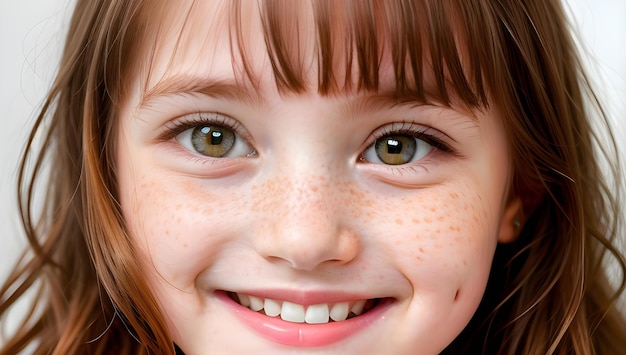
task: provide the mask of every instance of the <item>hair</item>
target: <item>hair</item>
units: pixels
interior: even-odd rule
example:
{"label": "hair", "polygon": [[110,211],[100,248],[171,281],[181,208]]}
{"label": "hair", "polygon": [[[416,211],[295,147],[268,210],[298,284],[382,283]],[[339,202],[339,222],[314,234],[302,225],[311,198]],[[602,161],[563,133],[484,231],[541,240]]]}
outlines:
{"label": "hair", "polygon": [[[322,95],[379,90],[381,57],[390,55],[398,98],[409,96],[450,106],[458,104],[476,111],[497,105],[508,139],[513,171],[510,195],[522,198],[525,222],[518,240],[498,246],[483,300],[469,325],[443,353],[554,354],[616,354],[626,348],[626,324],[616,304],[625,286],[626,261],[615,245],[623,229],[619,196],[620,169],[616,145],[606,117],[582,67],[565,12],[558,0],[500,1],[496,0],[314,1],[263,0],[259,12],[268,55],[279,93],[298,93],[315,90]],[[0,354],[15,354],[29,347],[35,354],[102,353],[175,353],[157,302],[144,279],[121,213],[116,180],[116,138],[119,112],[131,87],[129,83],[149,62],[161,30],[154,16],[167,16],[167,2],[135,0],[77,0],[58,74],[35,124],[20,164],[18,190],[20,215],[30,246],[0,290],[1,317],[31,290],[37,292],[20,328],[3,343]],[[247,58],[241,0],[233,0],[228,3],[231,49],[243,81],[258,82]],[[305,50],[298,45],[298,29],[310,25],[316,30],[313,52],[318,69],[317,83],[307,83]],[[42,208],[35,208],[41,178],[46,187]],[[423,84],[425,75],[432,75],[436,89],[427,93]],[[608,282],[607,263],[617,268],[617,281]],[[313,9],[313,21],[302,21],[305,6]],[[592,123],[590,112],[599,113]],[[193,1],[186,15],[193,13]]]}

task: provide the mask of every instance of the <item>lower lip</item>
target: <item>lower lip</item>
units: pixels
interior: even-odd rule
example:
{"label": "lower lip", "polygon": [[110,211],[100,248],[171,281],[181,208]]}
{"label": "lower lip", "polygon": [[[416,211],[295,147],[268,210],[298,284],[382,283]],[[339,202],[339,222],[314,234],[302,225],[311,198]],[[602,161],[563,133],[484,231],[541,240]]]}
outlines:
{"label": "lower lip", "polygon": [[279,318],[270,317],[254,311],[240,305],[234,301],[224,292],[217,292],[217,297],[226,303],[240,320],[247,326],[269,340],[285,345],[299,347],[317,347],[329,345],[347,338],[356,333],[362,331],[376,321],[384,318],[384,314],[389,308],[392,302],[388,299],[382,300],[376,307],[362,315],[344,321],[319,324],[296,323],[284,321]]}

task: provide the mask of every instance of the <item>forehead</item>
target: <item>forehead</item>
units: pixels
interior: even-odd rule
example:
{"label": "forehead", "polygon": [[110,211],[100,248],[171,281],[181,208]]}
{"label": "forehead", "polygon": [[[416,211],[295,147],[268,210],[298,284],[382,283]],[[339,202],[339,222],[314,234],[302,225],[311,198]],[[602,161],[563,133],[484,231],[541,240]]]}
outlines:
{"label": "forehead", "polygon": [[147,41],[151,42],[150,53],[146,55],[146,64],[143,69],[147,72],[147,89],[151,88],[164,79],[170,76],[195,75],[215,75],[219,73],[223,74],[231,67],[229,56],[224,56],[230,52],[230,43],[229,28],[227,19],[229,11],[224,1],[184,1],[167,1],[153,17],[150,25],[153,29],[149,33],[154,35]]}
{"label": "forehead", "polygon": [[[419,9],[415,2],[393,2],[375,2],[369,8],[365,2],[350,3],[333,1],[222,1],[183,0],[163,2],[157,9],[149,9],[145,22],[148,29],[140,75],[144,84],[143,92],[148,92],[162,81],[172,77],[207,77],[219,80],[234,79],[238,84],[251,87],[257,91],[276,90],[282,93],[316,91],[324,95],[360,91],[396,91],[401,95],[425,101],[433,100],[447,105],[454,100],[472,108],[486,104],[486,95],[475,79],[481,77],[480,73],[466,73],[465,45],[457,33],[458,24],[450,22],[445,25],[429,23],[430,15],[423,15],[421,10],[426,10],[453,13],[454,9],[431,9],[423,3],[424,9]],[[414,4],[409,10],[402,6],[409,3]]]}

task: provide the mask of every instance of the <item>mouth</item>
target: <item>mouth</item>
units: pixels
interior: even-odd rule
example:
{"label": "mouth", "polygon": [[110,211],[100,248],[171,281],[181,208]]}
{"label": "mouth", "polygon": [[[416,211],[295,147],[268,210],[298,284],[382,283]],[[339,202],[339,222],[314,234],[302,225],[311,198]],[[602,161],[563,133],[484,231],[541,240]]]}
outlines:
{"label": "mouth", "polygon": [[321,324],[340,322],[361,316],[377,307],[383,299],[378,298],[330,303],[324,303],[308,305],[303,305],[286,301],[267,298],[258,297],[241,293],[227,292],[228,297],[240,305],[253,311],[270,317],[279,318],[285,321],[294,323]]}

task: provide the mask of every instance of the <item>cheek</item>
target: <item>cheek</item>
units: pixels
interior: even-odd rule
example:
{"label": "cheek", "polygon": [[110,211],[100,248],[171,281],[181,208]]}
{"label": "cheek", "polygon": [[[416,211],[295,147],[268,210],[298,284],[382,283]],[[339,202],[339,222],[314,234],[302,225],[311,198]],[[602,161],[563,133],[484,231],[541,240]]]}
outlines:
{"label": "cheek", "polygon": [[149,278],[160,280],[181,289],[193,288],[194,277],[215,259],[215,253],[224,242],[230,226],[228,222],[236,220],[236,211],[240,210],[236,205],[237,198],[223,189],[218,193],[211,193],[207,187],[197,180],[155,175],[143,175],[122,185],[122,207],[130,235],[142,259]]}
{"label": "cheek", "polygon": [[387,229],[385,247],[392,260],[411,282],[422,290],[429,288],[436,290],[447,288],[456,297],[456,292],[459,288],[470,287],[479,289],[484,288],[497,242],[498,213],[489,212],[497,210],[490,207],[493,201],[484,201],[477,186],[465,183],[444,187],[431,188],[415,194],[414,197],[386,203],[380,210],[394,211],[390,213],[381,213],[376,221],[370,223],[384,223]]}
{"label": "cheek", "polygon": [[486,286],[497,241],[496,228],[499,218],[491,207],[493,201],[484,201],[482,191],[474,185],[464,183],[435,187],[415,192],[413,197],[385,204],[385,209],[390,210],[395,203],[394,213],[379,214],[380,219],[371,223],[384,223],[387,228],[384,242],[379,241],[379,247],[386,255],[386,262],[401,272],[411,287],[404,296],[410,300],[407,313],[406,339],[413,339],[420,333],[423,344],[449,344],[468,323],[478,307]]}

